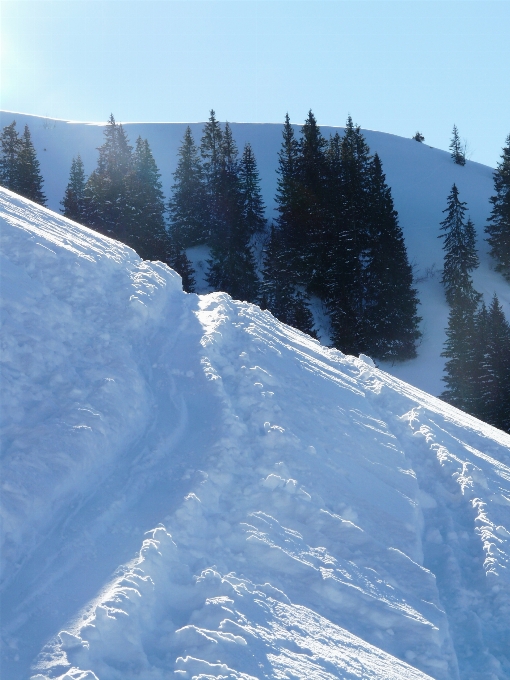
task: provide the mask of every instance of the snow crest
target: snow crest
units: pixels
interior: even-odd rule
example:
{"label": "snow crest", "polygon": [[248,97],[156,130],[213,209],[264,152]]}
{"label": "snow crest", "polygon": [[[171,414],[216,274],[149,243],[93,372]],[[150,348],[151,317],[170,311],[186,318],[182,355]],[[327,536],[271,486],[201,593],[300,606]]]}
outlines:
{"label": "snow crest", "polygon": [[275,320],[269,313],[220,293],[201,296],[183,294],[178,276],[162,264],[142,262],[130,249],[1,190],[3,324],[2,503],[2,664],[8,679],[70,680],[270,678],[501,679],[509,676],[510,437],[375,368],[367,357],[350,358]]}

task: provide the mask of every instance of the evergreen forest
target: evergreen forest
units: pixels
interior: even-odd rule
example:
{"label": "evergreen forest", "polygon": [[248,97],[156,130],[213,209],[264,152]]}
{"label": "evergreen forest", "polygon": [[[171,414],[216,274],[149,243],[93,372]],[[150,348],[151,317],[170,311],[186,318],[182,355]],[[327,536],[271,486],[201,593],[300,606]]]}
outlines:
{"label": "evergreen forest", "polygon": [[[282,321],[314,336],[313,306],[321,305],[329,317],[331,344],[348,354],[366,353],[375,359],[395,362],[414,358],[420,336],[417,294],[401,228],[380,157],[371,153],[360,128],[349,116],[343,134],[324,137],[311,110],[298,132],[285,116],[278,160],[277,217],[268,224],[255,155],[249,142],[239,151],[228,123],[220,123],[212,110],[198,141],[187,127],[180,146],[169,198],[164,197],[161,176],[147,139],[138,138],[132,146],[122,125],[110,115],[98,153],[97,166],[87,178],[81,156],[74,157],[60,210],[69,218],[129,245],[144,259],[164,261],[181,275],[185,291],[195,291],[195,273],[186,251],[195,246],[206,246],[209,253],[205,277],[210,289],[225,291],[237,299],[256,303]],[[478,264],[474,226],[454,184],[448,197],[440,234],[445,252],[442,281],[450,311],[444,355],[446,359],[444,400],[510,432],[510,327],[496,296],[487,308],[473,287],[471,274]],[[0,184],[44,206],[43,179],[28,127],[19,135],[14,120],[0,135]],[[510,135],[494,175],[495,192],[486,233],[495,268],[510,280]],[[450,148],[452,161],[461,166],[466,164],[465,148],[454,125]],[[412,139],[422,143],[424,137],[418,131]]]}

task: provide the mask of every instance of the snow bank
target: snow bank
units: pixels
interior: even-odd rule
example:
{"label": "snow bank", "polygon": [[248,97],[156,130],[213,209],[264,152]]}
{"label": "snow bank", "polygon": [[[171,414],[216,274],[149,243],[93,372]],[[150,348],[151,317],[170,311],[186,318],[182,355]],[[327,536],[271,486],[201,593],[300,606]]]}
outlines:
{"label": "snow bank", "polygon": [[2,488],[4,531],[2,663],[8,679],[123,680],[169,678],[415,678],[495,680],[509,677],[510,437],[372,366],[368,358],[347,357],[276,321],[269,313],[220,293],[201,296],[183,294],[177,275],[159,263],[142,263],[131,250],[2,190],[2,240],[5,307],[3,319],[5,406],[3,415]]}

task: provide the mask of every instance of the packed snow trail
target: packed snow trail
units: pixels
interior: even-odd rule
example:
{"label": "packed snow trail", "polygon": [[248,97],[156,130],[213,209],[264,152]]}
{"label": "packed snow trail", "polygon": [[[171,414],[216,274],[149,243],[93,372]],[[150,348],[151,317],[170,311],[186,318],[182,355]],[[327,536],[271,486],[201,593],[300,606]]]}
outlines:
{"label": "packed snow trail", "polygon": [[2,674],[10,679],[123,680],[169,678],[347,678],[495,680],[510,677],[510,437],[379,370],[366,358],[347,357],[276,321],[269,313],[220,293],[203,296],[185,295],[174,272],[159,263],[143,263],[130,249],[1,190],[3,327],[2,502]]}

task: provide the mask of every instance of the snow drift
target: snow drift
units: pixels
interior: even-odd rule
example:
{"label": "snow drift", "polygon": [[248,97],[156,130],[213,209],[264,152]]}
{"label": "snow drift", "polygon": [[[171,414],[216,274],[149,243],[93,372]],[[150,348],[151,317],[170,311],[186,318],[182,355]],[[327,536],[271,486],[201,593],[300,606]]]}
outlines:
{"label": "snow drift", "polygon": [[345,356],[276,321],[269,313],[220,293],[201,296],[183,294],[178,276],[165,265],[141,261],[132,250],[2,189],[0,193],[2,307],[2,673],[7,680],[114,680],[295,678],[324,680],[336,678],[501,680],[510,676],[510,437],[374,367],[369,357]]}

